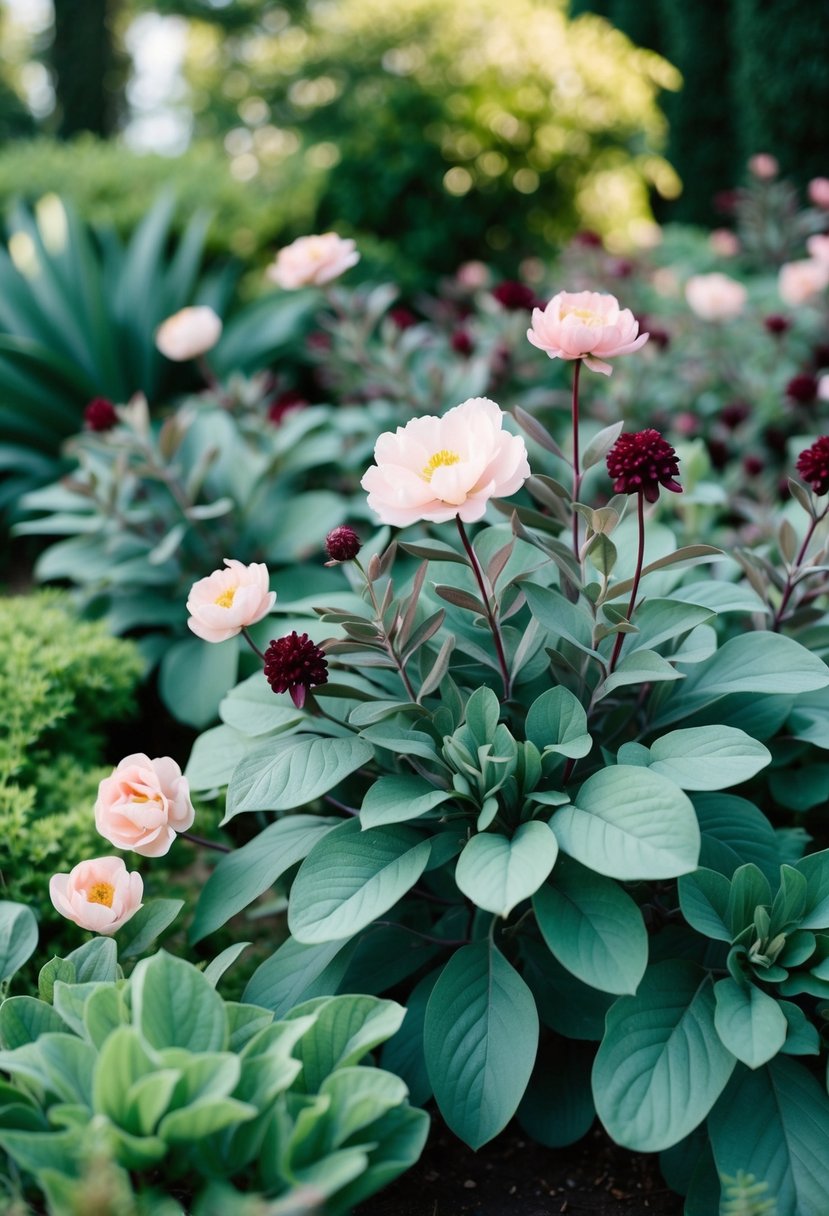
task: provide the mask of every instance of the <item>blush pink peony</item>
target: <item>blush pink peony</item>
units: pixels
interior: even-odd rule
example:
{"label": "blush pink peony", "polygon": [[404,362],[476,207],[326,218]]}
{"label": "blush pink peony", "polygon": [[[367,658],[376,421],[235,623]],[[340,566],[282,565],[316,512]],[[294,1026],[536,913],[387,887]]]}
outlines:
{"label": "blush pink peony", "polygon": [[261,620],[271,611],[276,599],[276,593],[269,590],[269,574],[266,566],[261,563],[245,564],[235,559],[223,559],[227,569],[214,571],[211,575],[198,581],[192,586],[186,605],[190,616],[187,623],[192,632],[205,641],[218,643],[236,636],[245,628]]}
{"label": "blush pink peony", "polygon": [[738,316],[743,312],[747,297],[746,288],[740,283],[726,275],[716,272],[708,274],[693,276],[686,282],[685,293],[686,299],[692,311],[703,320],[712,321],[730,320]]}
{"label": "blush pink peony", "polygon": [[125,924],[142,905],[143,881],[138,872],[128,872],[122,859],[115,857],[104,857],[84,861],[75,866],[69,874],[56,874],[50,879],[49,890],[51,901],[59,913],[83,928],[99,934],[112,934]]}
{"label": "blush pink peony", "polygon": [[583,359],[586,367],[609,376],[613,369],[604,359],[635,352],[645,344],[649,334],[639,334],[639,325],[629,309],[621,309],[617,299],[609,294],[584,291],[558,293],[543,310],[535,307],[532,314],[532,326],[527,332],[528,340],[551,357],[568,360]]}
{"label": "blush pink peony", "polygon": [[808,195],[810,200],[813,205],[822,209],[829,209],[829,178],[823,177],[818,177],[811,180],[808,185]]}
{"label": "blush pink peony", "polygon": [[792,307],[796,307],[806,303],[822,292],[829,284],[829,263],[812,258],[785,263],[780,269],[778,277],[778,292],[785,303]]}
{"label": "blush pink peony", "polygon": [[750,173],[759,180],[769,181],[775,179],[779,172],[779,162],[774,156],[768,153],[757,153],[748,159],[748,168]]}
{"label": "blush pink peony", "polygon": [[472,398],[446,412],[442,417],[423,416],[380,436],[375,447],[375,463],[363,476],[361,484],[368,493],[368,504],[383,523],[403,527],[418,521],[445,522],[456,517],[467,523],[483,518],[489,498],[510,496],[518,490],[530,474],[524,440],[503,430],[504,413],[496,403],[486,398]]}
{"label": "blush pink peony", "polygon": [[171,361],[183,362],[204,354],[215,346],[222,334],[222,321],[211,307],[203,306],[194,306],[182,309],[163,322],[156,332],[155,341],[158,350]]}
{"label": "blush pink peony", "polygon": [[96,827],[101,835],[118,848],[133,851],[144,856],[161,856],[167,853],[177,833],[188,830],[194,821],[194,810],[190,799],[188,783],[177,763],[170,757],[151,758],[139,752],[124,758],[109,777],[100,782],[94,811]]}
{"label": "blush pink peony", "polygon": [[354,240],[341,238],[334,231],[323,234],[301,237],[279,251],[274,262],[266,271],[267,277],[285,290],[295,290],[303,287],[322,285],[336,279],[360,260]]}
{"label": "blush pink peony", "polygon": [[807,239],[807,249],[811,259],[821,262],[825,264],[829,264],[829,234],[816,234]]}

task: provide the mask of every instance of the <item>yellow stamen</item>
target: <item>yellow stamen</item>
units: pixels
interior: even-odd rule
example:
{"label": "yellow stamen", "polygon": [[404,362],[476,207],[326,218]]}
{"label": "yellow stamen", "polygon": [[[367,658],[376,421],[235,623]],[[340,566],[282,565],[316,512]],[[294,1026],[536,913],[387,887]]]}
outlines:
{"label": "yellow stamen", "polygon": [[112,884],[105,882],[98,882],[88,889],[87,896],[88,902],[103,905],[110,908],[112,907],[115,892],[115,888]]}
{"label": "yellow stamen", "polygon": [[230,608],[233,604],[235,593],[235,588],[230,588],[220,594],[215,601],[215,604],[224,608]]}
{"label": "yellow stamen", "polygon": [[435,470],[440,467],[450,466],[460,462],[461,457],[458,453],[450,451],[446,449],[442,449],[432,455],[427,464],[424,468],[421,475],[427,482],[431,482]]}
{"label": "yellow stamen", "polygon": [[568,316],[572,316],[578,318],[583,323],[589,326],[600,326],[605,324],[605,320],[598,314],[589,310],[583,309],[570,309],[562,312],[562,319]]}

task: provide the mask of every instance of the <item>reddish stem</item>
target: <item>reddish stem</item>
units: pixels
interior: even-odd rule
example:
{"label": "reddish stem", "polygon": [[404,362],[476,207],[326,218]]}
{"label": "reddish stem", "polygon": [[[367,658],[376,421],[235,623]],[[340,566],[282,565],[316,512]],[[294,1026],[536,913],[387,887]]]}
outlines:
{"label": "reddish stem", "polygon": [[779,631],[783,616],[794,588],[794,577],[798,572],[818,524],[823,520],[829,510],[829,505],[820,515],[813,517],[803,542],[792,567],[788,574],[781,602],[774,616],[772,624],[772,631]]}
{"label": "reddish stem", "polygon": [[[644,508],[644,492],[640,489],[637,494],[638,506],[638,520],[639,530],[637,560],[630,600],[626,615],[626,619],[629,623],[634,613],[644,559],[645,537]],[[616,636],[615,644],[608,669],[608,675],[614,671],[624,640],[624,633],[620,632]]]}
{"label": "reddish stem", "polygon": [[[578,500],[582,477],[580,467],[579,428],[579,385],[582,360],[578,358],[575,362],[572,395],[573,466],[573,485],[572,498],[574,503]],[[575,557],[579,560],[579,514],[573,510],[573,546]]]}
{"label": "reddish stem", "polygon": [[473,548],[467,536],[460,515],[455,515],[458,530],[472,569],[479,587],[488,622],[493,638],[504,687],[504,699],[508,700],[511,695],[511,679],[499,625],[493,613],[483,573]]}

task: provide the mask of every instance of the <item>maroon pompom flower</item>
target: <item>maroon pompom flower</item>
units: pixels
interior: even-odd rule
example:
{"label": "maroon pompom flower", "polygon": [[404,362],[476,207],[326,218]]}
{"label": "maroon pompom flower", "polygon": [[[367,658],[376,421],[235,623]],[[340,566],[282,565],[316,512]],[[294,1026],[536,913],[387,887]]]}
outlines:
{"label": "maroon pompom flower", "polygon": [[739,399],[726,404],[721,411],[720,418],[724,426],[730,430],[734,430],[751,415],[751,407],[749,403]]}
{"label": "maroon pompom flower", "polygon": [[759,475],[765,467],[762,458],[753,454],[749,454],[743,457],[743,467],[746,474],[751,477]]}
{"label": "maroon pompom flower", "polygon": [[389,318],[399,330],[403,331],[417,324],[417,318],[413,312],[406,307],[401,305],[390,310],[388,314]]}
{"label": "maroon pompom flower", "polygon": [[634,494],[641,491],[648,502],[657,502],[660,485],[673,492],[682,492],[682,487],[673,479],[679,475],[678,459],[674,449],[656,429],[647,429],[640,432],[621,435],[609,452],[606,459],[608,470],[614,481],[613,488],[616,493]]}
{"label": "maroon pompom flower", "polygon": [[295,390],[285,390],[268,406],[268,418],[270,422],[277,426],[281,424],[287,414],[307,407],[310,403],[301,393]]}
{"label": "maroon pompom flower", "polygon": [[506,280],[492,288],[491,294],[506,311],[532,311],[536,304],[536,295],[532,288],[518,281]]}
{"label": "maroon pompom flower", "polygon": [[803,404],[807,404],[815,400],[817,393],[818,383],[815,377],[807,373],[802,373],[793,377],[786,386],[786,394],[790,399]]}
{"label": "maroon pompom flower", "polygon": [[106,432],[114,428],[118,422],[118,416],[112,402],[102,397],[97,397],[90,401],[84,410],[84,420],[85,428],[94,432]]}
{"label": "maroon pompom flower", "polygon": [[301,636],[294,631],[284,637],[271,641],[265,652],[264,660],[264,674],[273,691],[277,693],[289,692],[294,703],[300,709],[304,706],[308,690],[312,687],[326,684],[328,680],[328,665],[323,651],[304,632]]}
{"label": "maroon pompom flower", "polygon": [[787,332],[791,327],[792,323],[790,319],[785,316],[778,314],[774,314],[766,317],[763,322],[765,329],[772,335],[779,336]]}
{"label": "maroon pompom flower", "polygon": [[574,235],[573,239],[573,243],[584,248],[603,248],[603,241],[600,235],[594,231],[590,230],[581,230]]}
{"label": "maroon pompom flower", "polygon": [[356,558],[361,549],[362,543],[354,529],[346,525],[342,525],[335,528],[326,536],[325,549],[331,564],[349,561]]}
{"label": "maroon pompom flower", "polygon": [[474,344],[470,335],[465,329],[456,329],[452,334],[450,342],[452,350],[456,353],[464,357],[468,357],[474,352]]}
{"label": "maroon pompom flower", "polygon": [[796,468],[803,480],[810,485],[815,494],[823,495],[829,492],[829,436],[821,436],[811,446],[800,453],[797,459]]}

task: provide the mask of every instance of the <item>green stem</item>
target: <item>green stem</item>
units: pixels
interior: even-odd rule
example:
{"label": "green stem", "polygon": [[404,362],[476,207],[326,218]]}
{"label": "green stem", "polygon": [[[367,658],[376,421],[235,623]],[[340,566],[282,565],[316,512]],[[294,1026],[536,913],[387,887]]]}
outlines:
{"label": "green stem", "polygon": [[[578,501],[581,485],[582,476],[580,468],[579,427],[579,385],[582,360],[578,359],[575,364],[572,393],[572,432],[573,454],[573,481],[572,500],[574,504]],[[574,510],[572,523],[573,531],[573,546],[575,557],[579,560],[579,514]]]}
{"label": "green stem", "polygon": [[[634,613],[639,586],[644,560],[645,536],[644,507],[644,492],[640,489],[637,494],[639,538],[636,566],[631,595],[625,620],[629,623]],[[608,675],[614,671],[624,640],[624,633],[620,632],[616,636],[615,644],[608,669]]]}
{"label": "green stem", "polygon": [[488,622],[493,638],[504,687],[504,699],[509,700],[512,689],[512,682],[506,658],[500,626],[493,612],[485,579],[477,557],[465,531],[460,515],[456,515],[456,522],[459,534],[480,590]]}

